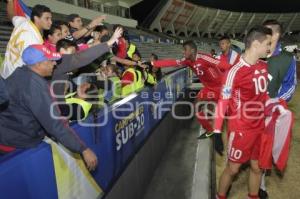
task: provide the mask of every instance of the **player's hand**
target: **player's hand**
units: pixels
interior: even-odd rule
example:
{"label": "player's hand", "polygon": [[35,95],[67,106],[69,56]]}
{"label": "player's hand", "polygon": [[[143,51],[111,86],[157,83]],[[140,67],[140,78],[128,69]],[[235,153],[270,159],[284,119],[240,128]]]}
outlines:
{"label": "player's hand", "polygon": [[86,164],[87,169],[90,171],[96,170],[95,169],[98,163],[97,157],[94,153],[93,151],[88,148],[82,152],[82,155],[84,160]]}

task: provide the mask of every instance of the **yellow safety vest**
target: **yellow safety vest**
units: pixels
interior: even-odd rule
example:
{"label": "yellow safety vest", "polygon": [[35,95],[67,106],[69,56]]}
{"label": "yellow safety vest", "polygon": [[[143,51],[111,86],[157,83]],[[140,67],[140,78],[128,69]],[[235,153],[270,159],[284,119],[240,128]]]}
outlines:
{"label": "yellow safety vest", "polygon": [[122,90],[121,81],[119,77],[111,77],[109,78],[112,82],[113,86],[112,85],[113,92],[113,96],[111,100],[109,101],[116,101],[114,100],[118,99],[122,97]]}
{"label": "yellow safety vest", "polygon": [[127,56],[132,59],[133,55],[136,50],[136,46],[134,44],[130,44],[130,45],[127,51]]}
{"label": "yellow safety vest", "polygon": [[[78,98],[72,97],[77,93],[75,92],[73,93],[69,93],[71,94],[66,95],[66,103],[69,104],[77,104],[81,106],[84,112],[84,116],[83,120],[84,119],[87,117],[92,106],[92,104],[88,102]],[[76,111],[78,110],[74,110],[72,111]]]}
{"label": "yellow safety vest", "polygon": [[150,85],[155,85],[157,82],[156,78],[151,74],[149,73],[147,73],[147,83],[152,84]]}
{"label": "yellow safety vest", "polygon": [[139,71],[132,68],[128,68],[123,74],[123,75],[127,72],[129,72],[133,74],[134,78],[133,82],[123,87],[122,88],[122,96],[126,96],[134,92],[140,91],[144,86],[144,82],[142,78],[142,73]]}

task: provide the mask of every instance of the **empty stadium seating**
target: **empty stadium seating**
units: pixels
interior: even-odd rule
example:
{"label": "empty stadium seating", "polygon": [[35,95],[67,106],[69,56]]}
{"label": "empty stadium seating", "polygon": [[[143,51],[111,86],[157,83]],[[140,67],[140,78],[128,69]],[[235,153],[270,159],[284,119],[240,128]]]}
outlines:
{"label": "empty stadium seating", "polygon": [[0,1],[0,54],[4,54],[5,52],[6,46],[8,41],[10,37],[11,32],[13,28],[11,23],[7,17],[6,12],[6,5],[5,3]]}

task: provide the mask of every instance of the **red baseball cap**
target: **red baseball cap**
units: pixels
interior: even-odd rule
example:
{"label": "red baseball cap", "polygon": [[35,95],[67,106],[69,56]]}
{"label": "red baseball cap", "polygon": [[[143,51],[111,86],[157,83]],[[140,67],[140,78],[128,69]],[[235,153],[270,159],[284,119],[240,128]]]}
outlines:
{"label": "red baseball cap", "polygon": [[31,45],[24,50],[22,56],[23,62],[27,65],[33,65],[37,63],[49,60],[51,60],[55,61],[61,59],[61,54],[57,52],[54,52],[48,49],[46,46],[37,44],[38,45]]}

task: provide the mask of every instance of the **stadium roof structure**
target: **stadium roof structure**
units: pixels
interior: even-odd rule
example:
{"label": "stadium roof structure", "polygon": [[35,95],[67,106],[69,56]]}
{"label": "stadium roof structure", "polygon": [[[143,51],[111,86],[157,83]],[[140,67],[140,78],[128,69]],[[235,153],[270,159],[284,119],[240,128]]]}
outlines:
{"label": "stadium roof structure", "polygon": [[187,1],[192,3],[198,5],[224,10],[242,12],[254,12],[273,13],[294,12],[299,12],[300,10],[300,1],[294,0],[247,0],[249,1],[241,0],[187,0]]}
{"label": "stadium roof structure", "polygon": [[[192,36],[203,37],[219,37],[223,35],[228,35],[234,37],[243,37],[252,26],[261,24],[268,19],[275,19],[282,23],[284,28],[284,34],[297,31],[300,32],[300,12],[291,12],[294,10],[284,10],[287,12],[270,12],[266,7],[263,11],[262,7],[256,12],[252,12],[240,11],[231,11],[223,9],[208,7],[213,5],[217,6],[219,4],[212,4],[218,0],[203,0],[207,6],[198,5],[203,1],[197,1],[197,4],[191,2],[180,0],[165,0],[164,4],[160,3],[152,10],[155,14],[150,23],[149,22],[150,14],[148,18],[148,29],[165,33],[176,36],[183,36],[188,37]],[[240,2],[237,4],[245,7],[250,3],[259,2],[256,0],[247,2],[239,0],[227,0],[225,1],[229,6],[231,2]],[[261,2],[265,1],[269,3],[271,1],[261,0]],[[273,4],[277,4],[274,0]],[[192,0],[191,1],[196,2],[196,0]],[[292,0],[285,0],[288,2]],[[298,11],[300,7],[297,7]],[[234,8],[238,10],[235,6]]]}

